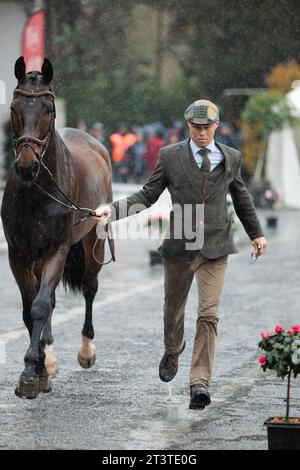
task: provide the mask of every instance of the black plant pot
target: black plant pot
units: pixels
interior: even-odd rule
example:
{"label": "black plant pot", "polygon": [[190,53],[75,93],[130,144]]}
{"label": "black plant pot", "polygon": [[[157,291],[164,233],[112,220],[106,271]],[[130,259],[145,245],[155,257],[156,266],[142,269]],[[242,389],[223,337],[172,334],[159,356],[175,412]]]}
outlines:
{"label": "black plant pot", "polygon": [[284,422],[272,422],[272,417],[266,420],[264,424],[267,426],[268,442],[268,450],[300,450],[300,423]]}
{"label": "black plant pot", "polygon": [[275,228],[277,227],[278,219],[276,216],[271,216],[267,217],[267,226],[270,227]]}

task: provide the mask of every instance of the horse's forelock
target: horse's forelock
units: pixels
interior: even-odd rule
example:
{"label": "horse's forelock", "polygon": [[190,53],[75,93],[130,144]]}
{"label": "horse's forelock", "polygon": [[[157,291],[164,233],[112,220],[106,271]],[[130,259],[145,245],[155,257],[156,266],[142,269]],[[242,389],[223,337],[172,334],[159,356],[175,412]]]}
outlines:
{"label": "horse's forelock", "polygon": [[27,74],[27,78],[33,83],[37,82],[40,77],[42,77],[42,74],[41,73],[36,71],[32,71]]}

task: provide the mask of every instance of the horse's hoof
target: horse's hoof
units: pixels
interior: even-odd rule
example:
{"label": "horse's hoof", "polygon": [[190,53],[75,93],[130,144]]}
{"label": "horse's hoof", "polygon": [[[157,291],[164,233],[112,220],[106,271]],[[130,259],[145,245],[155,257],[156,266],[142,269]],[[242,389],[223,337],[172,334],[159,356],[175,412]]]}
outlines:
{"label": "horse's hoof", "polygon": [[40,377],[39,382],[39,391],[44,393],[48,393],[52,390],[52,386],[50,378],[46,376],[42,377]]}
{"label": "horse's hoof", "polygon": [[38,379],[34,379],[34,380],[27,381],[23,380],[20,380],[18,385],[15,390],[15,394],[20,398],[32,399],[36,398],[39,394],[40,390],[39,380]]}
{"label": "horse's hoof", "polygon": [[90,358],[85,358],[80,355],[80,353],[78,353],[78,359],[79,365],[83,368],[87,369],[92,367],[95,363],[96,359],[96,355],[94,355]]}

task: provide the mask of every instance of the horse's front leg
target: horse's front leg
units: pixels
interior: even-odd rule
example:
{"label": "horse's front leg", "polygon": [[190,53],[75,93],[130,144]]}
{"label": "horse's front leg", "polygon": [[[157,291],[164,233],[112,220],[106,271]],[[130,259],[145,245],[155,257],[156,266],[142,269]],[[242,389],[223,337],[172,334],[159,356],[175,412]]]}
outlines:
{"label": "horse's front leg", "polygon": [[[32,331],[29,348],[26,353],[24,358],[25,364],[25,368],[20,377],[18,386],[16,392],[17,396],[28,398],[36,398],[40,391],[47,391],[49,388],[47,371],[45,367],[45,354],[44,350],[45,344],[41,340],[44,329],[51,314],[53,305],[53,297],[56,288],[62,276],[66,257],[69,248],[65,246],[59,249],[54,255],[45,261],[42,272],[39,291],[32,305],[31,311],[32,327]],[[41,382],[41,390],[40,387],[40,380]]]}
{"label": "horse's front leg", "polygon": [[22,299],[23,311],[23,320],[26,327],[29,333],[29,336],[31,336],[32,330],[31,309],[32,305],[37,293],[36,284],[36,278],[33,269],[32,264],[25,260],[22,256],[17,253],[9,246],[8,253],[9,257],[9,261],[12,272],[17,283],[21,294]]}

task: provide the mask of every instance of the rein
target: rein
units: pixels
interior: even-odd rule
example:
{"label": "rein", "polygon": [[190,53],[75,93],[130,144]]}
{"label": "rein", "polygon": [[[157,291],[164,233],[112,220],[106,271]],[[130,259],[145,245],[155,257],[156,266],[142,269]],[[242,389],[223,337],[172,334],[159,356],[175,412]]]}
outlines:
{"label": "rein", "polygon": [[[33,184],[43,193],[56,202],[72,210],[85,213],[84,215],[71,225],[75,226],[82,222],[91,216],[96,216],[96,212],[94,210],[87,208],[81,208],[68,197],[57,184],[51,172],[42,160],[48,148],[54,129],[54,124],[56,116],[55,99],[55,95],[51,89],[47,91],[37,92],[27,92],[18,88],[16,88],[13,92],[26,97],[32,97],[51,96],[53,99],[54,108],[46,137],[42,140],[30,135],[24,135],[17,139],[15,133],[12,123],[13,147],[15,158],[16,160],[22,147],[30,147],[33,151],[39,163],[39,168],[34,180],[33,179]],[[39,174],[41,165],[46,170],[55,186],[57,189],[70,204],[67,204],[58,199],[37,183],[36,180]],[[111,259],[107,262],[101,262],[96,258],[95,251],[99,238],[97,238],[93,248],[93,257],[98,264],[105,265],[115,260],[114,245],[112,237],[112,231],[109,223],[105,226],[105,230],[107,233],[107,237],[111,253]],[[43,148],[41,154],[38,154],[32,144],[33,142]],[[11,118],[11,123],[13,122]]]}

